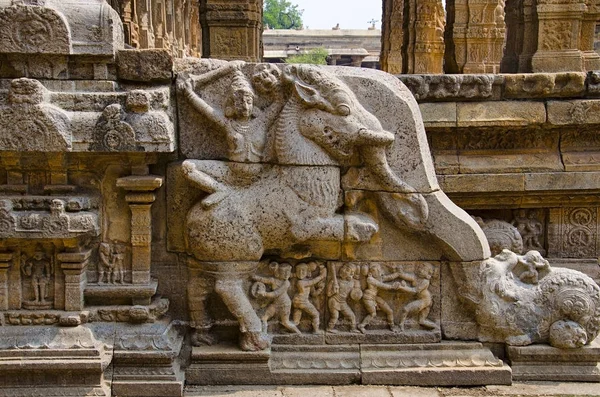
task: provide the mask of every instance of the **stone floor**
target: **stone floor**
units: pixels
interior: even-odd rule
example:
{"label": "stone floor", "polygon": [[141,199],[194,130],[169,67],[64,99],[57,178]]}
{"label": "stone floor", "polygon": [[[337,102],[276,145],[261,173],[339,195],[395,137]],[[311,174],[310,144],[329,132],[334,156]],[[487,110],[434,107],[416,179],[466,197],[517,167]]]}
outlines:
{"label": "stone floor", "polygon": [[465,388],[446,388],[379,386],[240,386],[187,387],[185,393],[186,397],[208,396],[215,397],[444,397],[448,396],[457,397],[517,396],[600,396],[600,385],[596,383],[569,383],[547,382],[522,382],[515,383],[511,386],[496,386]]}

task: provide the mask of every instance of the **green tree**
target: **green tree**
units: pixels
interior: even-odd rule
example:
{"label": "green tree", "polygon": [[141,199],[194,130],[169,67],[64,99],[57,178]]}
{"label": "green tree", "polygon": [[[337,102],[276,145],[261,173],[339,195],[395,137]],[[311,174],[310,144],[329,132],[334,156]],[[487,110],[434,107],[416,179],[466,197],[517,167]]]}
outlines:
{"label": "green tree", "polygon": [[299,29],[303,27],[302,15],[304,10],[299,10],[297,5],[293,5],[290,1],[284,0],[264,0],[263,21],[263,25],[273,29]]}
{"label": "green tree", "polygon": [[313,49],[312,49],[303,54],[293,55],[289,57],[285,60],[286,63],[305,64],[312,64],[323,65],[327,64],[326,59],[329,54],[327,50],[323,47],[318,47]]}

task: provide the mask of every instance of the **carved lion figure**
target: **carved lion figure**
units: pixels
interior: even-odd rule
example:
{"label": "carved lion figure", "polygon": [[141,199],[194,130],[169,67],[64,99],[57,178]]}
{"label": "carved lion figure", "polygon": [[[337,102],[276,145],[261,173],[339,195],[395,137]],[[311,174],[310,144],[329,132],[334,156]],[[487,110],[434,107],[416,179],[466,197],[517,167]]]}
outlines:
{"label": "carved lion figure", "polygon": [[571,269],[550,267],[548,262],[536,251],[529,251],[523,256],[504,249],[500,254],[483,262],[480,269],[480,279],[483,285],[482,298],[479,303],[476,315],[481,329],[482,339],[490,341],[503,341],[511,345],[528,345],[534,343],[548,343],[557,348],[577,348],[589,343],[597,336],[600,329],[600,288],[591,278],[580,272]]}

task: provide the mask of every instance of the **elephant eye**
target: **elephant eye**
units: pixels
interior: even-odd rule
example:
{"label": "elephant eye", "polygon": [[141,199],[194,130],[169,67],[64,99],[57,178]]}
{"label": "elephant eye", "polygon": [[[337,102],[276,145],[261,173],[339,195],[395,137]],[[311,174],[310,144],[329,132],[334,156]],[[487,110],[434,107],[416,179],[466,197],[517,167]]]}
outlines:
{"label": "elephant eye", "polygon": [[346,116],[350,115],[351,111],[349,106],[345,104],[342,104],[337,106],[337,110],[338,114],[343,115],[341,116]]}

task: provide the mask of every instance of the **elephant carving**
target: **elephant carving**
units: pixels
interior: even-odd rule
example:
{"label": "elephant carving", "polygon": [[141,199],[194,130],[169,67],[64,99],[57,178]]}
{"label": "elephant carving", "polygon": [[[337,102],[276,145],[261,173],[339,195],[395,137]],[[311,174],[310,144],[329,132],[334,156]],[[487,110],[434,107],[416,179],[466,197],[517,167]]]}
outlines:
{"label": "elephant carving", "polygon": [[[230,62],[199,76],[179,76],[178,94],[212,125],[226,143],[228,161],[188,159],[181,163],[181,170],[190,184],[206,193],[190,208],[185,220],[185,248],[195,271],[188,286],[192,324],[198,331],[210,328],[211,320],[206,316],[207,295],[215,291],[240,324],[240,347],[245,350],[262,350],[268,346],[268,337],[263,333],[261,321],[252,308],[245,285],[266,253],[275,253],[282,257],[303,257],[314,256],[307,247],[307,243],[324,241],[361,243],[369,241],[379,228],[377,222],[367,214],[345,209],[342,205],[341,173],[344,167],[359,166],[367,168],[382,191],[396,193],[377,200],[378,204],[398,227],[421,230],[428,219],[428,206],[423,196],[393,172],[386,156],[386,148],[395,141],[394,134],[383,129],[379,120],[362,106],[352,90],[339,79],[322,68],[305,65],[284,66],[258,65]],[[209,102],[195,91],[212,80],[228,78],[230,82],[224,108]],[[260,108],[255,104],[266,97],[268,104]],[[206,341],[206,336],[198,335],[195,342]],[[250,69],[253,77],[246,77]]]}

